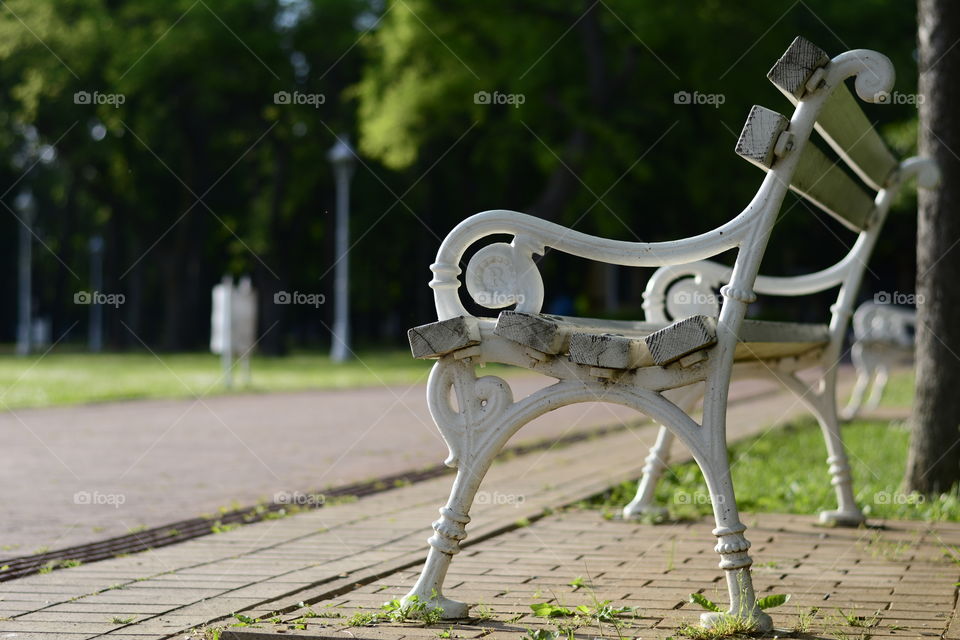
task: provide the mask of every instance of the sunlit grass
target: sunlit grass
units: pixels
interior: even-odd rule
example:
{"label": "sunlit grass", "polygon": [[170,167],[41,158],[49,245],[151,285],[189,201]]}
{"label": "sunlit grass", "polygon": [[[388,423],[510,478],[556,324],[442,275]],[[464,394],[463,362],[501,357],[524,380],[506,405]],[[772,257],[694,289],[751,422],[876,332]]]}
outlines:
{"label": "sunlit grass", "polygon": [[[225,393],[219,357],[208,354],[188,353],[152,355],[148,353],[102,354],[52,353],[44,357],[19,358],[11,355],[0,355],[0,409],[96,402],[121,399],[178,397]],[[235,371],[235,391],[256,392],[381,386],[425,382],[432,362],[414,360],[407,351],[359,352],[357,359],[339,364],[333,363],[326,354],[298,354],[280,358],[254,357],[252,363],[252,384],[245,386],[240,370]]]}
{"label": "sunlit grass", "polygon": [[915,379],[914,370],[910,369],[892,372],[881,402],[881,406],[907,406],[912,403],[914,392],[914,383]]}
{"label": "sunlit grass", "polygon": [[[739,508],[746,512],[769,512],[811,514],[836,507],[835,496],[827,469],[825,448],[818,426],[812,418],[803,418],[765,434],[739,442],[731,447],[732,472]],[[957,491],[934,498],[901,493],[900,486],[905,471],[909,433],[901,424],[878,421],[857,421],[844,426],[843,431],[851,462],[857,501],[868,517],[875,519],[891,518],[936,521],[960,521],[960,496]],[[657,490],[658,503],[668,507],[674,517],[706,515],[711,512],[707,491],[698,467],[693,463],[672,466]],[[592,504],[611,509],[621,507],[633,497],[637,483],[630,482],[619,485]]]}
{"label": "sunlit grass", "polygon": [[[774,428],[759,436],[735,443],[729,448],[738,505],[744,512],[783,512],[811,514],[837,507],[828,471],[826,449],[818,426],[812,417],[803,417],[783,426]],[[843,426],[843,434],[851,464],[857,501],[868,517],[875,519],[891,518],[936,521],[960,521],[960,494],[956,491],[933,498],[902,493],[900,486],[905,470],[909,437],[908,429],[899,422],[859,420]],[[672,466],[657,489],[658,502],[667,506],[675,517],[706,515],[711,512],[707,491],[698,467],[693,462]],[[883,404],[890,406],[908,406],[913,399],[913,372],[899,372],[891,376]],[[603,496],[593,501],[591,505],[613,510],[626,504],[636,491],[636,483],[630,482],[619,485]]]}

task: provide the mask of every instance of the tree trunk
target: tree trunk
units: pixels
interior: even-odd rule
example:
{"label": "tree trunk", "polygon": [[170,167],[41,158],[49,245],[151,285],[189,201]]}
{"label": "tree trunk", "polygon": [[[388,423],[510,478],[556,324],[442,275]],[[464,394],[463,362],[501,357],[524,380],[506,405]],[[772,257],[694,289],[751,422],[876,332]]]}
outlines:
{"label": "tree trunk", "polygon": [[960,377],[960,211],[960,135],[957,107],[960,103],[960,47],[954,46],[960,38],[960,4],[954,0],[918,0],[920,89],[923,100],[920,106],[920,154],[936,159],[942,174],[942,185],[936,190],[919,190],[917,273],[918,313],[916,391],[910,448],[905,483],[907,489],[928,493],[945,492],[960,479],[960,394],[956,388]]}

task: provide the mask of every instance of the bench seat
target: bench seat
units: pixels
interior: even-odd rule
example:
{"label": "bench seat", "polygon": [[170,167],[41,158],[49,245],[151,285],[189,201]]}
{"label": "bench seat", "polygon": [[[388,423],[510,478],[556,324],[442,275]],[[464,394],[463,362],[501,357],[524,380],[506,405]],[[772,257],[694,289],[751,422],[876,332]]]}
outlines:
{"label": "bench seat", "polygon": [[[567,356],[572,362],[599,368],[626,370],[649,366],[664,366],[713,346],[717,341],[716,319],[698,314],[672,323],[618,321],[560,316],[548,314],[502,311],[497,318],[493,333],[536,352],[553,356]],[[829,341],[829,331],[827,325],[749,320],[744,320],[735,354],[735,361],[768,360],[799,356],[822,349]],[[461,317],[418,327],[409,332],[414,357],[433,358],[481,343],[481,333],[474,318]]]}

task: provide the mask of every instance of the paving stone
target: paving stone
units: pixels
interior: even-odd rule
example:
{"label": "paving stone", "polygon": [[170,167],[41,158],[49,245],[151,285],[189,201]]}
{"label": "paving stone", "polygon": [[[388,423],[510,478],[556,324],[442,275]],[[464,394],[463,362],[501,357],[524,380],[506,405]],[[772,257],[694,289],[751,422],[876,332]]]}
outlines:
{"label": "paving stone", "polygon": [[[355,611],[377,611],[383,602],[407,593],[426,555],[430,524],[449,489],[449,476],[278,520],[267,521],[145,553],[4,583],[0,609],[17,632],[50,637],[88,637],[105,632],[107,638],[180,637],[185,629],[211,623],[226,625],[234,612],[259,618],[282,612],[283,625],[266,624],[261,628],[228,628],[222,640],[293,637],[390,639],[436,637],[448,624],[427,629],[410,623],[351,628],[344,623]],[[487,605],[494,619],[452,626],[459,637],[518,638],[529,628],[556,628],[556,622],[535,618],[529,604],[553,600],[572,606],[610,599],[615,606],[635,607],[637,617],[625,619],[624,637],[667,637],[681,624],[697,622],[699,610],[687,602],[690,592],[703,592],[720,603],[727,598],[708,520],[654,526],[601,518],[598,512],[555,510],[638,474],[656,430],[649,426],[544,452],[497,462],[485,481],[484,489],[525,496],[523,505],[476,505],[463,552],[455,558],[446,588],[447,595]],[[896,627],[949,634],[954,624],[951,584],[960,579],[960,569],[943,558],[943,544],[960,545],[960,525],[938,525],[934,535],[927,524],[887,521],[885,530],[823,529],[809,516],[744,514],[757,565],[755,573],[758,593],[792,593],[793,600],[776,619],[794,625],[799,607],[820,607],[819,621],[840,615],[838,609],[883,612],[871,634],[896,635]],[[755,404],[731,408],[732,438],[766,428],[770,409],[782,412],[783,396],[773,396]],[[343,614],[343,618],[308,618],[306,631],[290,628],[301,599]],[[582,626],[576,637],[594,637],[605,628]],[[136,625],[111,625],[112,616],[136,617]],[[568,584],[579,575],[593,585],[592,592]],[[523,517],[534,524],[516,529]]]}

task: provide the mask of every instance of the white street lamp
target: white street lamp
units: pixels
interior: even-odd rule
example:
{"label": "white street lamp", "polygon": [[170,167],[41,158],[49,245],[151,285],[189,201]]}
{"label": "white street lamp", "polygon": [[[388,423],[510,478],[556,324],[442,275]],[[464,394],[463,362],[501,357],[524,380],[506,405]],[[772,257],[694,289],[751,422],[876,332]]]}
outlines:
{"label": "white street lamp", "polygon": [[[92,292],[100,292],[103,288],[103,263],[104,241],[102,236],[94,235],[89,239],[90,261],[90,284]],[[103,341],[103,307],[94,300],[91,300],[89,315],[88,342],[88,349],[92,352],[98,353],[102,351]]]}
{"label": "white street lamp", "polygon": [[31,191],[28,187],[15,198],[15,206],[21,216],[19,232],[18,263],[18,312],[16,354],[21,356],[28,355],[31,350],[32,310],[32,243],[33,227],[35,215],[35,200]]}
{"label": "white street lamp", "polygon": [[355,151],[350,145],[346,135],[341,135],[326,156],[333,166],[336,182],[336,222],[335,251],[337,258],[334,277],[334,321],[333,325],[331,357],[334,362],[344,362],[349,356],[350,351],[349,302],[349,224],[348,220],[349,204],[349,184],[354,171],[356,159]]}

